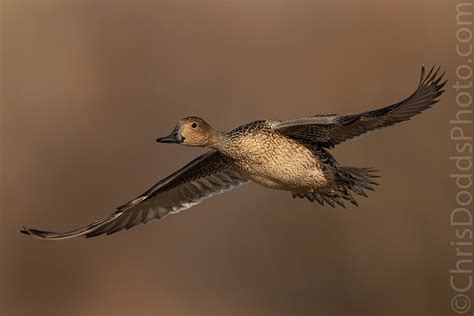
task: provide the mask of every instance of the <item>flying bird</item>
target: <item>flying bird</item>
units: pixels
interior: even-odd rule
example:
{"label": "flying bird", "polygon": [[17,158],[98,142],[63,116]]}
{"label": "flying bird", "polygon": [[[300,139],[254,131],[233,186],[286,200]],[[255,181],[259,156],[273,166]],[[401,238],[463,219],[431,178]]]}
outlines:
{"label": "flying bird", "polygon": [[198,117],[190,117],[180,120],[169,136],[158,138],[158,143],[171,143],[208,148],[211,150],[193,160],[177,171],[157,183],[144,193],[127,203],[118,207],[114,213],[87,226],[72,231],[59,233],[26,228],[20,232],[42,239],[59,240],[83,236],[92,237],[104,234],[108,235],[159,218],[185,210],[212,196],[232,189],[250,181],[268,188],[289,191],[294,197],[305,198],[312,202],[333,207],[337,205],[344,207],[346,202],[358,205],[353,195],[367,196],[366,191],[373,190],[376,169],[341,166],[327,150],[347,140],[377,129],[390,126],[409,119],[430,107],[438,101],[447,80],[443,80],[444,74],[438,75],[439,71],[432,68],[427,75],[423,66],[420,81],[415,91],[403,101],[368,112],[345,114],[327,114],[287,121],[271,120],[259,120],[239,127],[227,133],[213,129],[207,122]]}

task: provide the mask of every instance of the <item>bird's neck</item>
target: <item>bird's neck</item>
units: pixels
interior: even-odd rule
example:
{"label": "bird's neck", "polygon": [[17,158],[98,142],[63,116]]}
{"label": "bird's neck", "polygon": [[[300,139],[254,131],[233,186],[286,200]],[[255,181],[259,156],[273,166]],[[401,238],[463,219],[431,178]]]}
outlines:
{"label": "bird's neck", "polygon": [[225,133],[221,131],[215,130],[213,130],[210,132],[208,144],[206,147],[213,149],[219,149],[220,146],[225,138]]}

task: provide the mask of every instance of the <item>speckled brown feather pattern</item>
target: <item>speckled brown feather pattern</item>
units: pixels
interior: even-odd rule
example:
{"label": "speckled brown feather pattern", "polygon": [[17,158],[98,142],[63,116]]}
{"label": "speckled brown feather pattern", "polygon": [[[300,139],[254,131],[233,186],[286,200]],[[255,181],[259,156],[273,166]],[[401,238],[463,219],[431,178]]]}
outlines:
{"label": "speckled brown feather pattern", "polygon": [[290,191],[301,190],[316,190],[328,184],[328,175],[323,173],[321,164],[315,152],[303,144],[274,131],[267,122],[257,121],[256,123],[250,124],[229,133],[216,148],[225,155],[233,159],[233,164],[241,173],[246,175],[251,180],[257,183],[270,188]]}
{"label": "speckled brown feather pattern", "polygon": [[426,75],[423,67],[419,84],[414,93],[402,101],[376,110],[360,113],[321,115],[288,121],[262,120],[243,125],[227,133],[215,130],[209,124],[199,117],[190,117],[180,120],[170,135],[156,140],[163,143],[175,143],[212,149],[161,181],[133,200],[119,207],[111,215],[82,228],[64,233],[58,233],[25,228],[22,232],[41,239],[64,239],[82,236],[91,237],[103,234],[111,234],[124,229],[128,229],[142,223],[187,209],[207,198],[234,188],[250,180],[265,187],[292,192],[293,196],[303,198],[325,205],[345,207],[345,201],[357,205],[353,194],[367,197],[366,190],[374,190],[375,169],[341,166],[327,150],[342,142],[374,130],[408,120],[435,104],[443,92],[442,88],[446,83],[434,68]]}

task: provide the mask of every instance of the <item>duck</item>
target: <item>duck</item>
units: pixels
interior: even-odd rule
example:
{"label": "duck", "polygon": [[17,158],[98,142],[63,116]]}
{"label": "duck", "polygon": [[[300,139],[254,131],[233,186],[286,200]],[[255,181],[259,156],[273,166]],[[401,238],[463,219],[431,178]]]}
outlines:
{"label": "duck", "polygon": [[180,120],[168,136],[158,138],[156,142],[206,148],[209,150],[193,160],[180,169],[158,182],[142,194],[125,204],[120,206],[110,215],[82,228],[65,232],[53,232],[23,227],[22,233],[41,239],[52,240],[60,240],[84,236],[88,238],[105,234],[108,235],[186,210],[208,198],[226,192],[249,182],[253,182],[267,188],[290,192],[294,198],[303,198],[321,205],[346,207],[346,203],[359,206],[353,195],[367,197],[367,191],[374,191],[377,176],[377,169],[346,166],[340,165],[329,151],[337,145],[372,131],[405,121],[427,109],[439,101],[447,80],[443,80],[445,73],[440,74],[440,68],[433,67],[427,74],[424,65],[421,70],[421,78],[414,92],[402,101],[367,112],[340,114],[325,114],[290,120],[259,120],[240,126],[226,133],[215,129],[202,118],[193,116]]}

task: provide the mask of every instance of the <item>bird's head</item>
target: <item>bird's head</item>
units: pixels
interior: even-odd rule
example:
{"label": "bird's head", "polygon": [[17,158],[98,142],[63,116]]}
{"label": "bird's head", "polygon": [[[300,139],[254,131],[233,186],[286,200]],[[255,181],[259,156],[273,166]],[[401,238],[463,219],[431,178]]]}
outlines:
{"label": "bird's head", "polygon": [[179,121],[175,128],[173,130],[170,135],[158,138],[155,140],[160,143],[175,143],[189,146],[206,147],[212,147],[219,142],[222,133],[213,129],[206,121],[198,117],[188,117]]}

